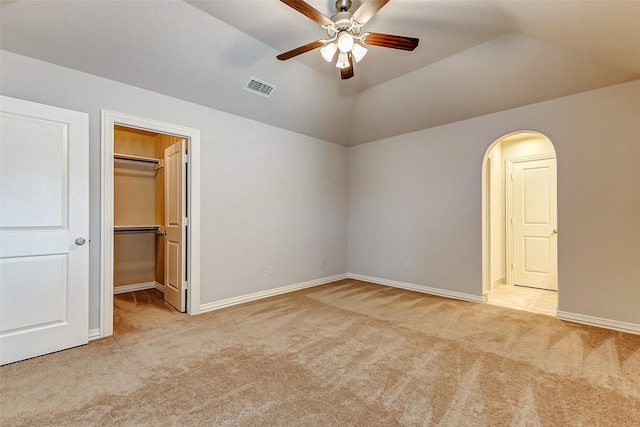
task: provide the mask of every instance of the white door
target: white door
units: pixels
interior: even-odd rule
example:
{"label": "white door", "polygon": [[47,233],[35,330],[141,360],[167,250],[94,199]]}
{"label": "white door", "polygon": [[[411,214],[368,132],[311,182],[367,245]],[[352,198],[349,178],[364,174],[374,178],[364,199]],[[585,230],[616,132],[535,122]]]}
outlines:
{"label": "white door", "polygon": [[34,103],[2,96],[0,100],[0,364],[5,364],[85,344],[88,340],[88,213],[88,114]]}
{"label": "white door", "polygon": [[165,149],[164,161],[165,165],[165,229],[166,233],[165,250],[165,277],[164,296],[166,301],[181,312],[185,312],[186,302],[186,280],[185,276],[186,250],[186,201],[185,197],[186,169],[185,165],[186,153],[186,140],[181,141]]}
{"label": "white door", "polygon": [[556,159],[547,159],[513,163],[512,174],[513,262],[513,282],[516,284],[546,289],[557,290],[557,219],[556,196],[557,189],[556,176]]}

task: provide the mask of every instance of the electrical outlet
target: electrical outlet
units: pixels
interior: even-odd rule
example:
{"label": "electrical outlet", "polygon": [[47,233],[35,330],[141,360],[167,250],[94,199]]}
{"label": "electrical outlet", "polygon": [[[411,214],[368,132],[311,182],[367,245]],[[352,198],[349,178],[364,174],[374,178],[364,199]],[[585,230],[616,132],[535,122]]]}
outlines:
{"label": "electrical outlet", "polygon": [[325,260],[326,259],[322,258],[320,264],[321,267],[325,267]]}
{"label": "electrical outlet", "polygon": [[267,269],[267,276],[272,276],[272,268],[270,265]]}
{"label": "electrical outlet", "polygon": [[409,262],[405,262],[405,271],[409,271],[410,269],[410,264]]}

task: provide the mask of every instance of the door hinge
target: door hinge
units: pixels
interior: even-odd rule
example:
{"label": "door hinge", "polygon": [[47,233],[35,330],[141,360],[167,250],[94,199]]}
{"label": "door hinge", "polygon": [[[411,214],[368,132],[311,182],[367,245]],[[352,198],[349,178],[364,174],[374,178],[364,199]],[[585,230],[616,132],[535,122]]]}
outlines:
{"label": "door hinge", "polygon": [[190,218],[186,217],[184,218],[183,219],[183,225],[185,226],[189,226],[189,219]]}
{"label": "door hinge", "polygon": [[512,271],[514,268],[514,264],[512,261],[511,266]]}
{"label": "door hinge", "polygon": [[184,163],[188,163],[188,154],[184,154]]}

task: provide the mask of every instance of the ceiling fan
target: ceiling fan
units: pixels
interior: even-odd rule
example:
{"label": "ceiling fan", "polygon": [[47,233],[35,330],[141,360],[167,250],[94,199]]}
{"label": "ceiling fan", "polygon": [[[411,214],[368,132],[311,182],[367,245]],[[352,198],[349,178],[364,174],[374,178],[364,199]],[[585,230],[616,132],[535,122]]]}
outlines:
{"label": "ceiling fan", "polygon": [[362,27],[390,0],[366,0],[353,14],[348,11],[352,4],[351,0],[336,0],[337,13],[329,18],[302,0],[279,0],[319,24],[327,31],[328,39],[323,39],[312,42],[278,55],[277,60],[287,60],[306,52],[319,48],[322,56],[327,62],[331,62],[338,51],[336,67],[340,69],[341,79],[348,79],[354,76],[354,62],[358,62],[367,54],[367,49],[357,42],[368,45],[385,47],[403,50],[412,51],[418,46],[419,39],[410,37],[368,32],[362,32]]}

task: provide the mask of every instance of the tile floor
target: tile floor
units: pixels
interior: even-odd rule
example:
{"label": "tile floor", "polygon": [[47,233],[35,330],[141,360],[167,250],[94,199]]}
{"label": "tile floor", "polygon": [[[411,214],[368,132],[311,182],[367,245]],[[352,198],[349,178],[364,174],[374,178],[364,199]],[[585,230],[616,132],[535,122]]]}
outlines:
{"label": "tile floor", "polygon": [[490,304],[552,316],[556,317],[557,303],[557,291],[546,290],[510,285],[501,285],[496,288],[485,295],[485,302]]}

